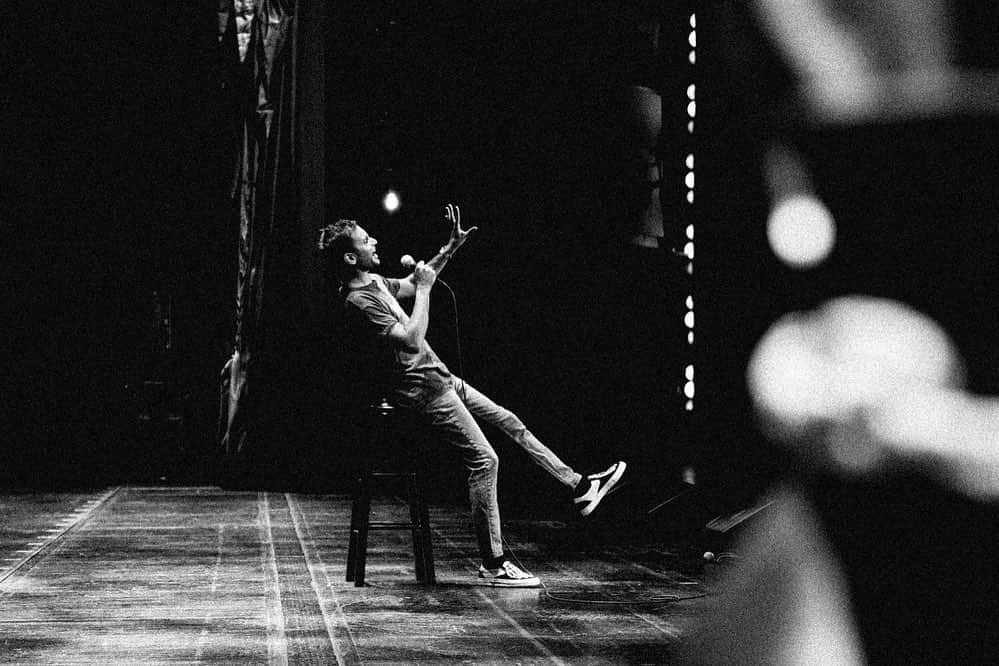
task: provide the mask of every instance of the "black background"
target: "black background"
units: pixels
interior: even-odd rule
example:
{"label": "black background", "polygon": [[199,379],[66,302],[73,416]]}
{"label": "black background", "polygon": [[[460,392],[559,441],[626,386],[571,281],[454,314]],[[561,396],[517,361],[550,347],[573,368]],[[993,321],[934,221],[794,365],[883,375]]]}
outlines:
{"label": "black background", "polygon": [[[744,388],[745,359],[774,317],[840,293],[865,292],[899,297],[936,317],[954,337],[969,366],[973,390],[997,391],[995,288],[995,122],[980,116],[802,133],[800,143],[839,225],[840,242],[825,268],[794,274],[775,262],[765,244],[765,206],[756,161],[774,96],[786,91],[787,75],[768,54],[732,37],[733,16],[703,11],[699,18],[697,154],[697,405],[693,440],[684,431],[678,387],[688,352],[681,323],[687,287],[678,264],[664,251],[640,251],[624,242],[631,227],[616,204],[616,139],[622,112],[615,92],[627,84],[654,85],[664,93],[666,247],[682,244],[680,142],[686,123],[686,13],[664,14],[661,50],[652,53],[634,33],[642,2],[623,12],[594,3],[498,4],[472,10],[452,2],[426,7],[366,4],[364,13],[331,10],[327,60],[327,216],[360,218],[379,239],[388,268],[404,253],[428,257],[447,238],[439,207],[446,201],[460,202],[465,221],[481,228],[443,275],[458,294],[464,373],[478,387],[521,414],[536,433],[580,467],[628,456],[642,480],[672,479],[689,460],[701,465],[703,481],[737,497],[751,494],[781,470],[782,460],[755,431]],[[170,479],[212,479],[218,374],[232,347],[236,227],[225,195],[231,167],[213,8],[192,3],[155,3],[128,9],[69,5],[49,14],[14,8],[5,27],[14,59],[4,74],[10,97],[4,130],[4,405],[7,412],[5,477],[12,485],[101,483],[125,479],[156,480],[166,466],[134,439],[135,383],[168,371],[188,397],[190,437],[180,462],[170,462]],[[154,290],[174,297],[174,351],[165,368],[150,352],[158,333],[150,325]],[[449,304],[438,291],[431,340],[450,365],[457,365]],[[288,465],[331,471],[337,450],[326,443]],[[972,35],[962,53],[970,65],[993,65],[994,53]],[[380,211],[380,195],[389,184],[400,190],[404,207],[393,217]],[[522,471],[540,490],[551,487],[535,469]]]}

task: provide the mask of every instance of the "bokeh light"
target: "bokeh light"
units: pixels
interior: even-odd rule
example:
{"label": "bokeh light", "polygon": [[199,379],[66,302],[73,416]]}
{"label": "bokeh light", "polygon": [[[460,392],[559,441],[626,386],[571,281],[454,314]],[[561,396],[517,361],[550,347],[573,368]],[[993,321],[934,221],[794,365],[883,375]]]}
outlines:
{"label": "bokeh light", "polygon": [[796,194],[780,200],[773,208],[767,222],[767,236],[771,249],[780,260],[795,269],[805,269],[812,268],[821,263],[829,256],[835,244],[836,238],[835,222],[828,208],[815,195],[805,194]]}
{"label": "bokeh light", "polygon": [[394,190],[388,190],[385,194],[382,201],[383,208],[390,213],[396,212],[401,207],[401,200],[399,194]]}

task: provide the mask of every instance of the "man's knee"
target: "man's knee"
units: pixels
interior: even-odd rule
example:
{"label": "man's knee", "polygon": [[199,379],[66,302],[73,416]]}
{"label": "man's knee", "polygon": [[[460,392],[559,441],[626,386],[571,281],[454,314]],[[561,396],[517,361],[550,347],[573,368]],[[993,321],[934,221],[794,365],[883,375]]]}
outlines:
{"label": "man's knee", "polygon": [[484,459],[484,463],[486,468],[492,471],[498,470],[499,462],[498,456],[494,449],[491,447],[485,452]]}
{"label": "man's knee", "polygon": [[477,450],[476,455],[473,459],[469,461],[469,468],[473,473],[488,474],[495,474],[498,469],[499,461],[498,455],[492,447],[488,445]]}

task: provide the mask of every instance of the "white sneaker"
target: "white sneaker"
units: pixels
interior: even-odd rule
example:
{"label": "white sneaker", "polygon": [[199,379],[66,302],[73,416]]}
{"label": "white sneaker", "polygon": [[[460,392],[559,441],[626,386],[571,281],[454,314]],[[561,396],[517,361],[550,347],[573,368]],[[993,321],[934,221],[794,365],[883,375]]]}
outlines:
{"label": "white sneaker", "polygon": [[539,578],[522,570],[507,560],[502,563],[498,569],[492,570],[480,565],[478,573],[478,584],[483,585],[502,587],[537,587],[541,585]]}
{"label": "white sneaker", "polygon": [[573,498],[574,504],[582,504],[580,510],[581,516],[588,516],[594,511],[605,496],[612,491],[622,476],[627,466],[624,461],[619,461],[603,472],[588,475],[583,481],[589,480],[589,486],[584,493]]}

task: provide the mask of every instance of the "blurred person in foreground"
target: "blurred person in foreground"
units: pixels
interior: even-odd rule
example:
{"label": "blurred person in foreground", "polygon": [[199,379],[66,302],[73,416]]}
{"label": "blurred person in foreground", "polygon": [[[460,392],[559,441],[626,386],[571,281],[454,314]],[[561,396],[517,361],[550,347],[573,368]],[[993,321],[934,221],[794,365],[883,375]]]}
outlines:
{"label": "blurred person in foreground", "polygon": [[[721,594],[687,645],[689,663],[788,664],[994,664],[999,650],[999,582],[992,553],[999,538],[999,400],[995,387],[995,272],[993,159],[999,107],[999,62],[995,49],[998,12],[995,5],[964,0],[888,0],[871,4],[830,0],[754,0],[748,3],[724,2],[723,19],[703,22],[726,32],[718,47],[731,49],[725,72],[733,83],[730,110],[747,109],[732,125],[755,139],[754,158],[775,143],[799,144],[843,157],[837,171],[817,161],[816,193],[837,195],[843,241],[823,273],[795,274],[796,285],[807,285],[809,304],[776,318],[747,361],[749,392],[762,431],[793,460],[793,473],[773,488],[766,509],[746,525],[734,545],[734,566],[722,568]],[[894,248],[919,246],[914,238],[953,239],[956,252],[905,256]],[[951,336],[958,334],[965,361]],[[969,304],[962,313],[953,302]]]}
{"label": "blurred person in foreground", "polygon": [[999,642],[994,623],[999,614],[999,586],[991,553],[999,535],[999,398],[972,395],[962,389],[963,363],[943,329],[928,317],[899,302],[864,295],[834,298],[812,311],[791,313],[778,320],[760,341],[748,364],[750,392],[765,431],[797,460],[797,475],[771,490],[767,511],[744,531],[733,547],[736,564],[724,569],[720,597],[687,647],[692,662],[750,664],[993,663]]}

